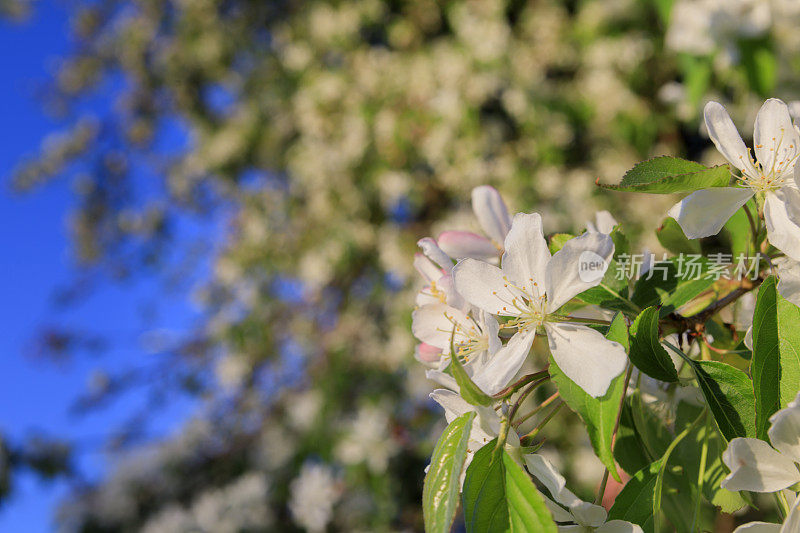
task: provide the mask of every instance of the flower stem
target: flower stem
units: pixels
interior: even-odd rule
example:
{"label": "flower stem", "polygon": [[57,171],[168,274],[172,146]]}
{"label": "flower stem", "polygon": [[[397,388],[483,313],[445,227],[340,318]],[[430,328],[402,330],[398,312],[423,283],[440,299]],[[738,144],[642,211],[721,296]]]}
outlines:
{"label": "flower stem", "polygon": [[549,405],[554,401],[559,398],[559,394],[560,393],[556,392],[536,407],[530,412],[526,414],[514,423],[516,428],[533,416],[535,415],[545,407]]}
{"label": "flower stem", "polygon": [[493,398],[500,399],[510,396],[521,388],[530,383],[537,380],[550,378],[547,368],[545,370],[524,376],[514,383],[494,395]]}
{"label": "flower stem", "polygon": [[520,440],[523,445],[527,445],[546,425],[558,412],[564,404],[563,400],[559,399],[557,404],[547,416],[534,428],[527,434],[523,436]]}
{"label": "flower stem", "polygon": [[781,514],[781,518],[784,519],[789,515],[790,509],[788,502],[785,495],[781,489],[780,491],[776,492],[775,495],[779,506],[779,510]]}

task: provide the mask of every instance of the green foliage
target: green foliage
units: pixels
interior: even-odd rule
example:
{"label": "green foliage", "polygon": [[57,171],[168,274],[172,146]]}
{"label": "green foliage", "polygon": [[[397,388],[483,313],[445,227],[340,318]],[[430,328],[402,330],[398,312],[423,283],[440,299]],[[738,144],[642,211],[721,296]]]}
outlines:
{"label": "green foliage", "polygon": [[728,440],[738,437],[755,437],[755,401],[753,393],[753,385],[749,377],[742,371],[725,363],[713,361],[696,361],[688,359],[688,361],[694,371],[697,381],[718,426],[722,434]]}
{"label": "green foliage", "polygon": [[453,375],[459,387],[459,391],[461,395],[468,403],[478,406],[488,406],[492,404],[494,400],[480,389],[472,380],[464,368],[463,364],[456,355],[456,351],[451,338],[451,366]]}
{"label": "green foliage", "polygon": [[[550,376],[557,387],[561,397],[573,411],[581,417],[585,425],[595,452],[614,478],[620,482],[612,450],[613,434],[622,397],[625,392],[626,375],[623,373],[612,381],[606,394],[599,398],[592,397],[575,384],[572,380],[563,373],[551,355],[549,361]],[[628,338],[627,327],[623,314],[617,314],[611,324],[606,337],[610,340],[618,342],[628,349]]]}
{"label": "green foliage", "polygon": [[701,251],[699,240],[689,240],[685,235],[679,224],[673,218],[668,217],[656,231],[656,235],[660,244],[669,251],[675,254],[699,254]]}
{"label": "green foliage", "polygon": [[753,354],[750,367],[755,393],[756,431],[757,437],[766,440],[771,415],[792,401],[800,388],[800,308],[785,300],[777,291],[775,278],[771,276],[764,281],[760,287],[753,319]]}
{"label": "green foliage", "polygon": [[[698,480],[699,489],[706,501],[728,513],[732,513],[742,508],[746,503],[739,493],[730,491],[721,487],[720,483],[727,476],[728,471],[722,461],[722,454],[727,444],[708,416],[702,424],[695,425],[674,452],[677,456],[677,462],[683,466],[685,478],[689,481]],[[702,412],[703,408],[681,400],[676,408],[675,432],[689,428]]]}
{"label": "green foliage", "polygon": [[639,370],[652,377],[661,381],[674,382],[678,380],[678,375],[674,365],[669,355],[659,342],[658,321],[658,310],[653,307],[647,307],[634,321],[630,329],[630,360]]}
{"label": "green foliage", "polygon": [[617,226],[610,234],[615,246],[614,255],[608,266],[602,282],[598,285],[580,294],[579,298],[586,303],[600,306],[608,309],[630,313],[633,309],[630,303],[626,300],[627,290],[627,280],[619,276],[621,256],[630,255],[630,245],[621,227]]}
{"label": "green foliage", "polygon": [[640,525],[646,533],[653,533],[655,519],[654,506],[656,502],[656,486],[658,482],[658,474],[661,468],[661,461],[659,460],[644,467],[633,475],[632,479],[628,481],[623,489],[616,498],[614,504],[609,511],[609,520],[625,520]]}
{"label": "green foliage", "polygon": [[433,452],[429,469],[426,475],[423,490],[423,510],[426,533],[448,533],[450,529],[458,507],[461,475],[467,455],[467,448],[471,429],[476,412],[469,412],[457,418],[449,424],[440,437]]}
{"label": "green foliage", "polygon": [[655,194],[665,194],[681,192],[691,192],[702,189],[727,186],[730,180],[730,168],[727,164],[710,168],[695,162],[673,157],[662,156],[638,164],[628,171],[618,185],[599,184],[602,188],[623,192],[639,192]]}
{"label": "green foliage", "polygon": [[575,236],[570,234],[564,233],[559,233],[551,236],[548,246],[551,254],[554,254],[562,248],[567,241],[575,237]]}
{"label": "green foliage", "polygon": [[642,308],[653,306],[659,306],[659,317],[665,317],[689,302],[711,286],[714,282],[713,277],[707,276],[709,263],[705,258],[699,257],[693,258],[684,256],[662,261],[656,262],[646,276],[643,276],[636,282],[631,300]]}
{"label": "green foliage", "polygon": [[497,443],[496,438],[477,451],[467,470],[462,496],[466,529],[468,533],[522,532],[535,531],[545,533],[555,533],[557,528],[538,491],[525,470],[516,463],[507,452],[495,450]]}

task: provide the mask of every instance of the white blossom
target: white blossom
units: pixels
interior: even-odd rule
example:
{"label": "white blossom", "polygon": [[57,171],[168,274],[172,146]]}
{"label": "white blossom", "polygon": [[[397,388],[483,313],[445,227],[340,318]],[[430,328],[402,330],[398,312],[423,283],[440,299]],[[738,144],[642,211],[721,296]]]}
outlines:
{"label": "white blossom", "polygon": [[[501,268],[473,259],[461,260],[453,270],[456,290],[471,304],[489,313],[512,318],[503,327],[517,329],[508,343],[494,355],[484,367],[473,375],[473,381],[488,394],[495,394],[508,384],[524,363],[533,342],[537,328],[544,327],[553,357],[563,372],[588,393],[597,397],[605,393],[611,381],[624,370],[628,358],[620,343],[610,341],[598,332],[583,325],[565,322],[565,317],[556,314],[563,305],[582,292],[600,283],[614,251],[613,240],[607,235],[589,232],[567,242],[561,250],[551,256],[543,235],[540,215],[519,213],[515,217],[511,229],[506,238]],[[581,270],[580,263],[587,258],[600,263],[590,277]]]}
{"label": "white blossom", "polygon": [[767,433],[772,446],[763,440],[751,438],[736,438],[732,439],[723,455],[723,461],[731,472],[721,483],[722,487],[732,491],[774,492],[788,487],[800,481],[800,470],[797,465],[800,461],[800,393],[786,408],[777,412],[770,417],[771,426]]}
{"label": "white blossom", "polygon": [[711,138],[718,149],[732,165],[741,172],[737,186],[704,189],[696,191],[671,208],[668,214],[677,220],[687,237],[692,239],[713,235],[719,232],[728,219],[754,195],[764,198],[764,215],[769,242],[793,259],[800,261],[800,192],[796,183],[795,162],[800,154],[800,135],[793,123],[786,104],[776,99],[769,99],[764,103],[757,116],[754,129],[754,159],[750,154],[729,115],[719,103],[709,102],[705,109],[705,121]]}

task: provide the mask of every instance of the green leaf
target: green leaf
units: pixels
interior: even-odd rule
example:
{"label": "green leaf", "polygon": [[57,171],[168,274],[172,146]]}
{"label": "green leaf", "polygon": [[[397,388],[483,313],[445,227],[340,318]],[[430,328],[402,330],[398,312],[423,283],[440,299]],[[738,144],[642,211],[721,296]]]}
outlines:
{"label": "green leaf", "polygon": [[547,533],[557,533],[557,528],[539,493],[527,473],[503,449],[502,454],[494,454],[497,439],[494,439],[477,451],[467,471],[462,493],[466,531],[470,533],[520,532],[531,531]]}
{"label": "green leaf", "polygon": [[714,361],[695,361],[676,349],[671,348],[677,353],[688,363],[694,372],[700,388],[721,433],[728,440],[738,437],[756,437],[756,420],[755,397],[753,391],[753,384],[745,372],[725,363]]}
{"label": "green leaf", "polygon": [[567,241],[575,237],[575,236],[570,234],[564,233],[559,233],[554,235],[550,238],[549,247],[550,254],[554,254],[562,248]]}
{"label": "green leaf", "polygon": [[653,507],[655,500],[655,489],[658,478],[658,473],[661,467],[661,461],[659,460],[648,465],[636,472],[617,496],[613,505],[609,511],[608,520],[625,520],[641,526],[645,533],[654,533],[654,519]]}
{"label": "green leaf", "polygon": [[667,156],[661,156],[638,164],[628,171],[618,185],[597,184],[606,189],[627,192],[640,192],[656,194],[664,194],[682,192],[691,192],[702,189],[728,186],[731,174],[729,165],[722,165],[709,168],[695,162]]}
{"label": "green leaf", "polygon": [[[730,491],[720,487],[720,483],[727,476],[728,471],[723,462],[721,456],[727,445],[716,427],[707,419],[706,423],[697,426],[678,446],[675,453],[680,463],[684,466],[686,479],[696,483],[700,481],[700,466],[703,461],[702,456],[705,452],[705,457],[701,489],[703,495],[709,502],[727,513],[732,513],[742,508],[746,503],[739,493]],[[703,407],[680,401],[676,409],[675,431],[681,431],[690,426],[692,422],[702,413]]]}
{"label": "green leaf", "polygon": [[693,258],[682,256],[682,258],[673,258],[667,261],[659,261],[654,264],[647,276],[643,276],[636,282],[631,300],[642,308],[656,305],[660,306],[659,316],[663,317],[673,312],[699,295],[714,283],[713,277],[708,276],[710,263],[704,258],[697,256]]}
{"label": "green leaf", "polygon": [[[612,442],[613,432],[625,387],[625,373],[618,376],[612,381],[606,394],[599,398],[592,397],[565,375],[551,355],[549,368],[551,378],[557,387],[561,397],[573,411],[577,413],[583,421],[596,454],[617,481],[621,481],[617,472],[612,449]],[[610,340],[618,342],[628,349],[628,338],[627,327],[623,315],[617,314],[612,322],[606,337]]]}
{"label": "green leaf", "polygon": [[607,309],[626,312],[638,311],[627,301],[628,281],[624,276],[620,276],[620,256],[629,254],[630,245],[621,227],[616,226],[610,235],[615,246],[614,256],[611,260],[601,283],[580,294],[579,299],[588,304],[597,305]]}
{"label": "green leaf", "polygon": [[614,449],[614,456],[618,463],[628,475],[632,475],[662,456],[672,440],[672,436],[659,415],[649,406],[642,401],[640,392],[636,391],[626,399],[620,419],[620,424]]}
{"label": "green leaf", "polygon": [[646,374],[661,381],[672,382],[678,381],[678,375],[674,365],[669,355],[659,342],[658,327],[659,313],[654,307],[647,307],[635,320],[630,329],[630,359],[637,368]]}
{"label": "green leaf", "polygon": [[751,226],[744,208],[740,208],[724,225],[724,231],[727,235],[730,241],[732,259],[735,263],[740,254],[745,257],[751,257],[755,253]]}
{"label": "green leaf", "polygon": [[659,242],[664,248],[673,253],[678,254],[701,254],[700,242],[696,239],[690,240],[686,237],[680,226],[675,219],[668,217],[656,231],[656,235]]}
{"label": "green leaf", "polygon": [[543,499],[526,471],[514,461],[508,453],[504,451],[502,458],[505,469],[505,485],[511,529],[512,532],[545,532],[557,533],[557,527],[549,511],[546,507]]}
{"label": "green leaf", "polygon": [[785,300],[777,291],[775,278],[771,276],[762,283],[759,291],[753,321],[753,354],[750,367],[755,393],[756,429],[757,437],[766,440],[770,416],[793,400],[800,387],[800,308]]}
{"label": "green leaf", "polygon": [[426,475],[423,488],[423,513],[426,533],[446,533],[450,531],[457,509],[459,501],[460,477],[467,455],[467,447],[472,426],[476,413],[472,411],[457,418],[450,423],[439,438],[433,453],[430,466]]}
{"label": "green leaf", "polygon": [[463,365],[456,355],[456,351],[451,336],[451,365],[453,376],[459,387],[460,394],[463,399],[472,405],[481,406],[488,406],[493,404],[494,400],[483,392],[471,379],[464,368]]}

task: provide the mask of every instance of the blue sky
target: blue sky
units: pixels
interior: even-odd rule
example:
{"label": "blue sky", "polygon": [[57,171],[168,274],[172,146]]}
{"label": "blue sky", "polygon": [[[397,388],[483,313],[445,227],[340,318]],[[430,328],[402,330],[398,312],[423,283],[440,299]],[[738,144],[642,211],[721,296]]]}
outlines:
{"label": "blue sky", "polygon": [[[181,292],[162,297],[162,287],[157,280],[141,280],[127,287],[106,283],[77,306],[58,311],[52,304],[53,291],[68,282],[73,274],[65,217],[72,203],[68,181],[57,181],[30,195],[17,196],[9,188],[10,173],[22,155],[35,153],[43,136],[58,124],[44,114],[33,93],[45,81],[55,59],[68,49],[68,21],[63,4],[43,0],[30,20],[20,25],[0,21],[0,69],[4,77],[0,87],[0,115],[3,119],[0,147],[0,174],[4,183],[0,195],[0,292],[4,298],[0,310],[0,351],[3,361],[0,373],[0,433],[17,439],[37,430],[50,434],[67,435],[85,444],[98,441],[143,403],[137,395],[126,395],[102,411],[81,418],[69,413],[70,404],[83,389],[94,369],[130,368],[151,363],[154,356],[141,349],[139,340],[144,328],[142,304],[158,298],[157,323],[146,325],[179,333],[189,328],[197,317]],[[67,486],[43,484],[26,474],[16,479],[14,495],[0,510],[0,530],[19,533],[52,531],[52,508]],[[69,325],[98,334],[114,337],[108,354],[97,358],[86,357],[60,364],[32,359],[25,352],[37,327],[43,324]],[[150,422],[153,435],[166,433],[188,415],[194,405],[187,398],[175,398]],[[98,476],[106,464],[104,455],[90,445],[81,447],[80,465],[89,475]]]}

